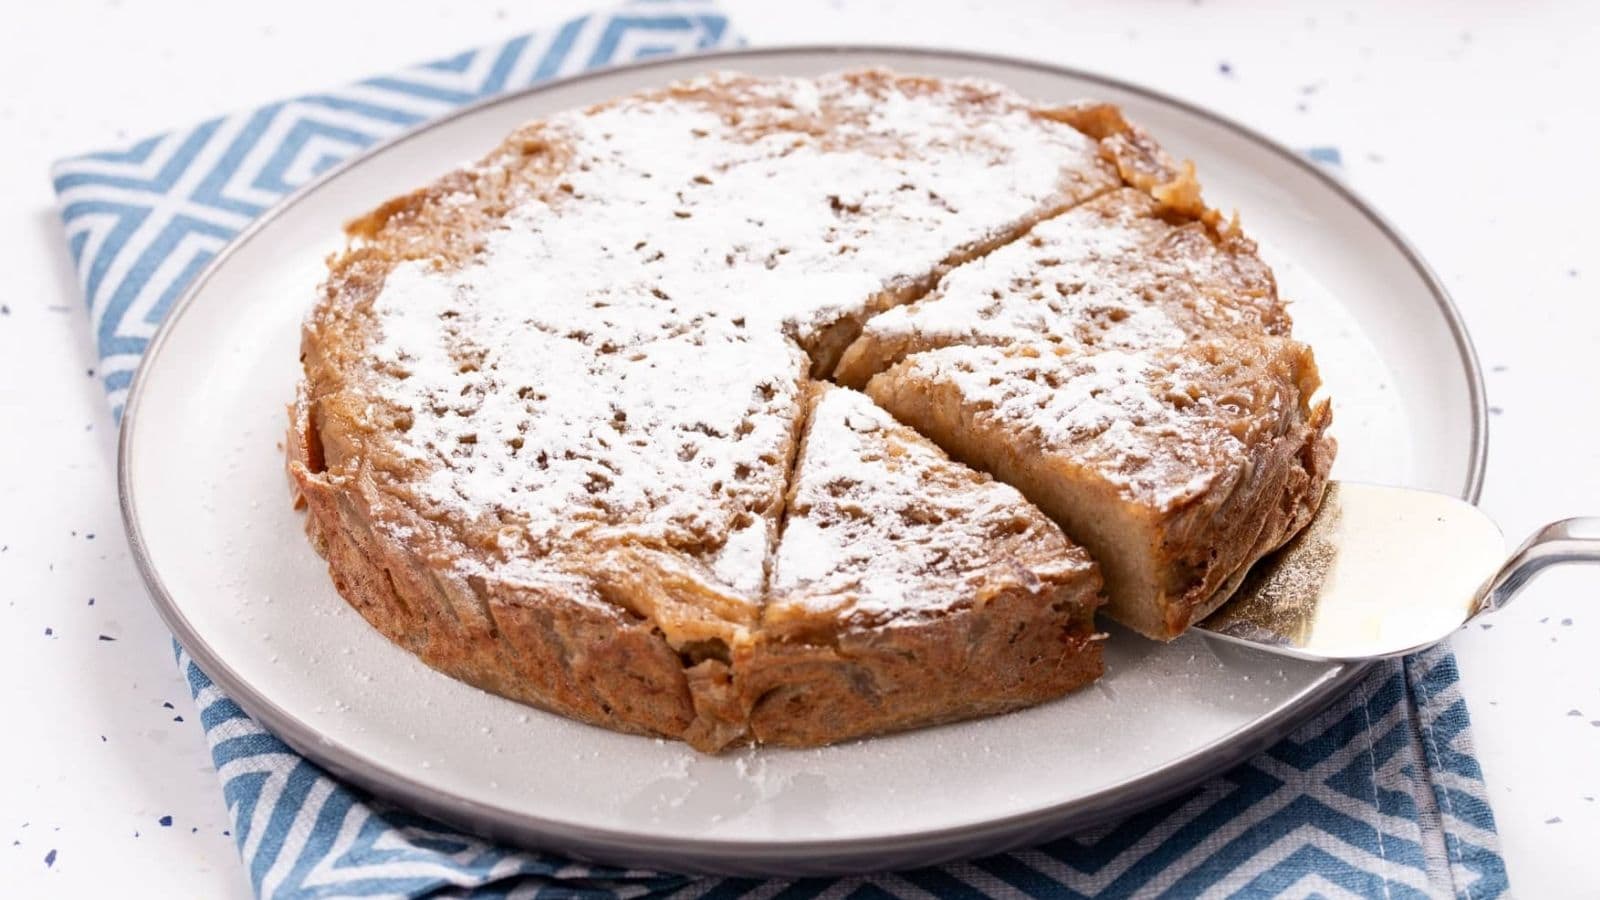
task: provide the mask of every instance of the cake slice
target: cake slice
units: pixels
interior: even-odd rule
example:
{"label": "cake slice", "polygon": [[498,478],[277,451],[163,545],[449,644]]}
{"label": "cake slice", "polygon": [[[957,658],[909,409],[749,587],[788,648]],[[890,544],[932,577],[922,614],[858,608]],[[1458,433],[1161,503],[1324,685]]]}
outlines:
{"label": "cake slice", "polygon": [[1220,229],[1167,208],[1144,191],[1126,188],[1105,194],[1037,225],[1020,240],[950,271],[926,297],[871,318],[843,354],[835,375],[841,383],[857,386],[912,353],[958,344],[1054,343],[1070,348],[1134,349],[1177,345],[1215,332],[1288,334],[1290,325],[1270,270],[1257,256],[1255,245],[1235,227]]}
{"label": "cake slice", "polygon": [[1047,345],[950,347],[914,355],[872,379],[866,392],[895,416],[962,460],[1017,488],[1092,552],[1105,574],[1110,616],[1153,639],[1171,640],[1223,602],[1250,566],[1301,528],[1319,504],[1334,446],[1324,433],[1330,415],[1326,402],[1312,399],[1319,382],[1310,351],[1303,345],[1279,337],[1221,337],[1148,352],[1070,350]]}
{"label": "cake slice", "polygon": [[750,736],[757,741],[799,746],[1015,709],[1058,696],[1098,677],[1103,667],[1092,615],[1099,604],[1100,575],[1088,556],[1016,491],[958,463],[853,390],[816,384],[754,652],[735,674],[748,701]]}

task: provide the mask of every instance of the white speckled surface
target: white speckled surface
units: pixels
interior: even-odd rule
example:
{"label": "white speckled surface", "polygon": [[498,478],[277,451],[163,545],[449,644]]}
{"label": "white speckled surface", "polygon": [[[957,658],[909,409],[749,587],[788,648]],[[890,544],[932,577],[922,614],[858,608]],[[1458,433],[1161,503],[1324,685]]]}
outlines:
{"label": "white speckled surface", "polygon": [[[338,6],[290,1],[225,10],[191,2],[156,8],[73,2],[23,7],[0,40],[0,72],[13,88],[0,98],[0,185],[9,202],[0,222],[0,254],[11,277],[0,314],[0,652],[9,662],[0,695],[11,728],[0,754],[0,881],[23,895],[106,892],[175,896],[247,895],[209,759],[185,697],[165,636],[128,561],[115,511],[110,432],[57,222],[45,173],[51,159],[233,108],[365,75],[515,32],[590,4],[569,1],[522,8],[418,3],[403,17],[371,1]],[[1597,381],[1588,359],[1600,349],[1600,266],[1590,211],[1600,207],[1600,183],[1585,175],[1542,189],[1532,181],[1588,171],[1599,130],[1588,88],[1600,80],[1600,61],[1581,40],[1600,28],[1600,9],[1579,5],[1516,17],[1486,4],[1441,12],[1338,3],[1291,14],[1251,3],[1138,10],[1095,2],[1066,15],[1047,3],[1011,4],[978,18],[971,3],[725,3],[751,41],[878,40],[951,44],[951,16],[961,16],[960,45],[1097,68],[1216,108],[1293,145],[1340,145],[1351,182],[1404,229],[1452,289],[1481,349],[1493,411],[1490,466],[1483,504],[1515,538],[1555,516],[1600,511],[1600,428],[1584,414]],[[1600,593],[1593,570],[1550,574],[1492,624],[1455,640],[1482,762],[1496,808],[1511,882],[1522,896],[1593,896],[1600,888],[1591,849],[1600,833]],[[369,15],[385,10],[385,40],[370,40]]]}

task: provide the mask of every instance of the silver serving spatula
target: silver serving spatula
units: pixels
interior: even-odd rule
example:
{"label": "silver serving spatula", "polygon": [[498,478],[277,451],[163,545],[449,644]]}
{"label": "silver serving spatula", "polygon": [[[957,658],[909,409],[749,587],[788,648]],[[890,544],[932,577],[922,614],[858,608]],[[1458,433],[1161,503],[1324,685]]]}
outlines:
{"label": "silver serving spatula", "polygon": [[1507,559],[1502,532],[1484,512],[1460,499],[1426,491],[1353,483],[1332,483],[1317,515],[1301,534],[1252,570],[1231,600],[1197,626],[1212,635],[1290,656],[1320,660],[1357,660],[1402,655],[1442,641],[1469,620],[1504,606],[1530,579],[1549,565],[1567,562],[1600,563],[1600,517],[1568,519],[1541,528]]}

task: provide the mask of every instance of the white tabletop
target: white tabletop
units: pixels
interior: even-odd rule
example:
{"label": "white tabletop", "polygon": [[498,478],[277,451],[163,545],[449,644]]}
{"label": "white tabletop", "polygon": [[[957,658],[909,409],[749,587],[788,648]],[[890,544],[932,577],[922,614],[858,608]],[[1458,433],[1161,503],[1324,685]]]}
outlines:
{"label": "white tabletop", "polygon": [[[113,145],[223,111],[325,87],[535,28],[593,1],[509,5],[422,3],[402,14],[389,2],[101,4],[75,1],[19,5],[0,38],[0,253],[11,287],[0,292],[0,652],[0,704],[9,723],[0,756],[0,882],[21,895],[249,896],[222,796],[169,643],[128,558],[115,506],[112,435],[46,172],[54,157]],[[1209,106],[1291,144],[1342,147],[1349,181],[1399,225],[1437,269],[1461,306],[1484,362],[1493,417],[1485,507],[1516,540],[1547,519],[1600,511],[1600,417],[1595,416],[1600,346],[1600,180],[1593,175],[1600,124],[1592,91],[1600,82],[1600,5],[1577,4],[1525,13],[1495,4],[1333,4],[1287,12],[1268,4],[1182,5],[1003,3],[727,0],[736,25],[753,42],[901,42],[1003,52],[1098,70]],[[1514,891],[1526,897],[1595,896],[1600,876],[1600,570],[1548,574],[1511,608],[1454,640]]]}

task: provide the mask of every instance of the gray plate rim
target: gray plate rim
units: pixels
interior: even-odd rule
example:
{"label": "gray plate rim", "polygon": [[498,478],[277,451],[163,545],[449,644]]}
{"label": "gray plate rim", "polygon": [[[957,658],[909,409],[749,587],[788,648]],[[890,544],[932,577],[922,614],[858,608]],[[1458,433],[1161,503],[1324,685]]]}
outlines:
{"label": "gray plate rim", "polygon": [[[132,555],[160,616],[202,671],[268,730],[334,775],[376,795],[491,839],[616,864],[676,865],[682,871],[751,873],[771,869],[792,872],[797,864],[816,871],[840,873],[878,868],[877,860],[914,858],[920,866],[975,852],[990,853],[1101,824],[1166,800],[1262,751],[1349,690],[1371,665],[1349,665],[1245,728],[1147,774],[1054,806],[976,824],[878,838],[784,842],[644,838],[621,831],[572,825],[471,801],[373,765],[349,748],[331,743],[240,677],[206,642],[174,603],[146,549],[131,483],[132,425],[137,419],[147,371],[157,360],[169,334],[212,276],[268,223],[326,183],[385,150],[479,110],[628,69],[642,71],[683,62],[683,57],[670,57],[597,69],[475,102],[373,146],[316,177],[268,209],[221,249],[176,301],[148,345],[132,380],[120,425],[117,455],[119,505]],[[1232,119],[1171,95],[1087,70],[1004,55],[901,45],[829,44],[748,48],[697,54],[711,68],[753,58],[871,54],[885,60],[938,57],[948,60],[1057,74],[1127,92],[1205,119],[1288,161],[1323,183],[1359,212],[1407,259],[1429,290],[1455,342],[1467,380],[1472,417],[1470,465],[1459,496],[1476,503],[1481,492],[1487,457],[1488,419],[1482,371],[1463,319],[1441,280],[1398,229],[1346,185],[1289,148]]]}

